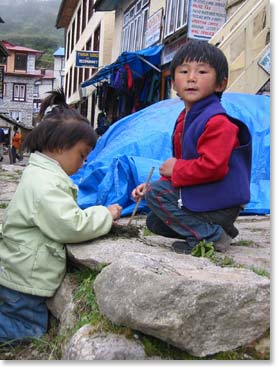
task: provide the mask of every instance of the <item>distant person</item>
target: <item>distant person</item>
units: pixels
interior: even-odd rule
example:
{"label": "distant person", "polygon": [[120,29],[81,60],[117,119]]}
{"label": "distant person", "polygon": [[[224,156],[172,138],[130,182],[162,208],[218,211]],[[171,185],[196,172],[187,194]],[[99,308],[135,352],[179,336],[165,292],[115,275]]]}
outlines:
{"label": "distant person", "polygon": [[[216,251],[225,252],[229,248],[233,238],[239,235],[234,223],[243,207],[250,199],[251,155],[251,136],[248,128],[244,123],[228,115],[220,102],[221,96],[227,85],[228,79],[228,65],[226,57],[221,50],[205,41],[197,41],[193,40],[186,43],[179,49],[172,60],[170,68],[173,86],[179,96],[186,106],[177,119],[172,136],[173,148],[173,156],[165,161],[159,168],[161,179],[150,184],[145,194],[146,203],[150,209],[146,223],[148,228],[153,232],[162,236],[180,239],[171,245],[176,252],[190,254],[192,250],[200,241],[213,242]],[[138,200],[144,193],[145,184],[140,184],[132,193],[133,199]]]}
{"label": "distant person", "polygon": [[87,119],[65,103],[64,92],[61,90],[52,92],[42,104],[40,114],[45,113],[41,121],[30,133],[24,141],[23,148],[30,152],[29,164],[24,171],[16,192],[5,211],[0,242],[0,342],[6,342],[19,340],[31,337],[39,338],[47,331],[48,319],[48,311],[45,302],[47,297],[52,297],[62,281],[66,271],[66,254],[65,243],[78,243],[100,237],[108,233],[112,226],[113,221],[120,217],[122,208],[117,203],[107,207],[99,205],[89,207],[83,210],[76,204],[77,188],[73,183],[69,176],[75,173],[83,164],[89,153],[95,146],[97,138]]}
{"label": "distant person", "polygon": [[0,129],[0,162],[3,161],[4,157],[4,146],[5,134],[3,129],[1,127]]}
{"label": "distant person", "polygon": [[21,160],[21,158],[20,154],[19,154],[22,142],[22,136],[20,132],[19,131],[18,126],[14,126],[13,131],[14,129],[14,133],[12,139],[12,163],[16,163],[16,159]]}

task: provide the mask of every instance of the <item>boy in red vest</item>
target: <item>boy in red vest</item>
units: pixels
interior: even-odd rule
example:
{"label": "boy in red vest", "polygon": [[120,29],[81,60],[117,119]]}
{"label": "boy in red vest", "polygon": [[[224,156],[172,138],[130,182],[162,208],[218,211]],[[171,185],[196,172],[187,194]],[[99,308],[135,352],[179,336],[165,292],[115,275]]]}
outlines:
{"label": "boy in red vest", "polygon": [[[145,195],[146,202],[150,210],[146,223],[148,228],[153,232],[163,236],[183,239],[172,244],[173,248],[176,252],[189,254],[200,241],[213,242],[216,251],[225,252],[229,247],[233,238],[237,236],[239,230],[233,225],[242,208],[250,199],[251,153],[251,136],[247,127],[244,123],[229,116],[220,103],[221,96],[227,85],[228,79],[228,65],[225,55],[216,47],[204,41],[189,41],[178,50],[170,65],[173,86],[179,97],[184,101],[185,107],[177,119],[172,137],[173,147],[173,157],[166,160],[159,168],[161,179],[150,184]],[[145,184],[141,184],[132,191],[132,197],[136,200],[144,194]]]}

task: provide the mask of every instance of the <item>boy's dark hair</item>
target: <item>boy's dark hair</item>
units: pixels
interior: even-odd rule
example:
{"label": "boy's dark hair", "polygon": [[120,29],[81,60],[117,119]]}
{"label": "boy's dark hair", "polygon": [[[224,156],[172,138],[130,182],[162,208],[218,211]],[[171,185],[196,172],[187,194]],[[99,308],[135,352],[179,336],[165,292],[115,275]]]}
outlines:
{"label": "boy's dark hair", "polygon": [[62,89],[54,91],[50,92],[50,95],[42,102],[39,115],[41,121],[28,135],[25,139],[23,145],[23,149],[32,153],[36,151],[41,152],[45,150],[51,152],[61,149],[69,149],[80,141],[83,141],[93,148],[96,146],[97,136],[95,132],[89,124],[89,121],[76,110],[68,106],[65,101],[65,97]]}
{"label": "boy's dark hair", "polygon": [[170,71],[173,81],[175,77],[175,70],[177,66],[182,65],[184,61],[188,62],[192,62],[194,61],[199,62],[203,62],[208,64],[215,69],[216,73],[216,81],[219,85],[225,78],[228,79],[228,63],[226,57],[222,51],[215,46],[205,41],[194,40],[190,40],[183,45],[176,53],[170,65]]}

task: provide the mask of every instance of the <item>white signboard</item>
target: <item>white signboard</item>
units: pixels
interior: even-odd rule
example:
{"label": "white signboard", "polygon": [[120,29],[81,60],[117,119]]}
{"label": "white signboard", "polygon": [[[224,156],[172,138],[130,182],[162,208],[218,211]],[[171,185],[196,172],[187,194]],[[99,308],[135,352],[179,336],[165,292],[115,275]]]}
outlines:
{"label": "white signboard", "polygon": [[226,21],[226,6],[227,0],[207,0],[190,0],[189,4],[188,25],[188,38],[207,40],[209,40]]}
{"label": "white signboard", "polygon": [[163,65],[172,61],[173,58],[178,49],[187,41],[187,37],[186,36],[182,36],[184,37],[181,37],[177,40],[169,43],[165,45],[163,49],[162,56],[161,65]]}
{"label": "white signboard", "polygon": [[270,47],[268,47],[261,59],[258,63],[268,74],[270,74],[271,62],[270,51]]}
{"label": "white signboard", "polygon": [[148,47],[160,41],[161,31],[162,21],[163,9],[161,8],[156,12],[148,18],[146,28],[145,37],[144,39],[145,47]]}

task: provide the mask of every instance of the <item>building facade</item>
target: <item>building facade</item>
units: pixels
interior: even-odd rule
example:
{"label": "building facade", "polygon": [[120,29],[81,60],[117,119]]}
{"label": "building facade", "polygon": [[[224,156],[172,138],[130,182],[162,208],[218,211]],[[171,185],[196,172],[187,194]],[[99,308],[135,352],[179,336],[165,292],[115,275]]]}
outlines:
{"label": "building facade", "polygon": [[41,102],[46,96],[47,98],[48,93],[54,89],[55,89],[55,81],[56,81],[53,70],[44,69],[40,69],[40,76],[34,82],[33,106],[33,117],[34,121],[35,121],[40,108]]}
{"label": "building facade", "polygon": [[[269,67],[266,71],[258,64],[270,60],[269,41],[269,0],[263,0],[194,0],[110,0],[76,1],[71,13],[67,15],[66,42],[66,88],[69,101],[81,103],[83,97],[92,98],[91,108],[91,118],[93,126],[100,122],[106,126],[124,116],[165,98],[176,97],[171,85],[169,65],[178,48],[188,40],[193,38],[213,43],[224,51],[230,64],[230,91],[256,93],[270,78]],[[80,49],[85,42],[78,40],[78,29],[84,22],[78,16],[82,17],[84,4],[88,5],[88,12],[94,13],[89,24],[85,12],[85,27],[82,33],[93,37],[100,16],[114,15],[112,38],[108,43],[102,43],[101,53],[104,55],[107,45],[110,58],[102,58],[98,68],[88,70],[83,73],[74,68],[74,50]],[[62,4],[72,5],[73,0],[64,0]],[[251,65],[251,57],[255,57],[255,63]],[[61,12],[57,21],[61,23]]]}
{"label": "building facade", "polygon": [[65,32],[65,54],[64,87],[68,103],[79,109],[84,116],[88,117],[94,127],[95,120],[97,113],[97,107],[96,98],[93,86],[85,90],[80,88],[80,85],[87,80],[96,72],[97,68],[89,67],[76,67],[76,52],[85,51],[94,51],[98,53],[98,66],[101,67],[111,62],[111,55],[114,30],[114,12],[95,12],[94,7],[94,0],[62,0],[56,22],[56,28],[64,28]]}
{"label": "building facade", "polygon": [[53,54],[54,60],[54,89],[60,88],[64,86],[64,75],[65,69],[64,71],[65,65],[65,50],[63,47],[59,47]]}
{"label": "building facade", "polygon": [[13,119],[21,122],[25,126],[30,128],[33,124],[33,105],[34,85],[35,81],[42,76],[41,71],[35,69],[36,60],[42,53],[41,51],[14,45],[6,41],[1,41],[10,54],[6,57],[1,59],[1,63],[0,64],[4,69],[3,97],[0,101],[0,112],[2,113],[9,114]]}

